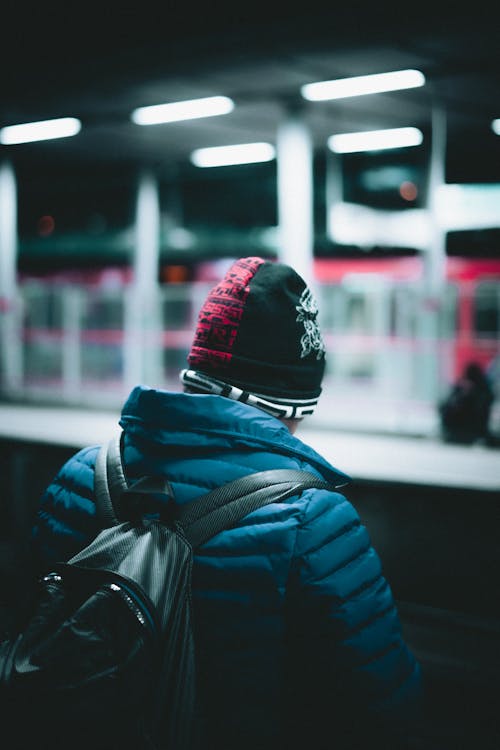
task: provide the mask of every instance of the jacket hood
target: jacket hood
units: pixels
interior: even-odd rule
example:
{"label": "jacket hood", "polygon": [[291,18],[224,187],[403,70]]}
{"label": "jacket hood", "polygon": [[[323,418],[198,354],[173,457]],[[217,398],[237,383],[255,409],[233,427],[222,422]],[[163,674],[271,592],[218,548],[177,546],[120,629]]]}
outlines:
{"label": "jacket hood", "polygon": [[119,424],[127,434],[145,442],[168,446],[171,453],[201,452],[205,454],[233,448],[264,449],[295,457],[310,464],[328,481],[338,487],[343,486],[351,481],[349,476],[334,467],[312,448],[290,433],[286,426],[276,418],[254,407],[211,394],[193,394],[170,392],[140,385],[133,389],[123,407]]}

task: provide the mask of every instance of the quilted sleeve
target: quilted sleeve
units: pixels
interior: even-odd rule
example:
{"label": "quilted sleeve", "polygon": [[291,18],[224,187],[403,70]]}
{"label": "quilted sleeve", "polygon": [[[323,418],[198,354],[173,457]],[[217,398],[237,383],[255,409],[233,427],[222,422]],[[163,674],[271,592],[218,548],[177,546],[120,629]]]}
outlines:
{"label": "quilted sleeve", "polygon": [[288,644],[293,668],[289,681],[309,739],[317,734],[322,723],[327,724],[321,731],[331,737],[328,726],[335,737],[342,732],[347,747],[359,747],[361,742],[371,742],[382,735],[386,748],[405,746],[398,743],[409,735],[419,718],[421,695],[420,667],[403,639],[399,618],[389,584],[384,578],[380,559],[354,507],[342,494],[310,490],[297,536],[288,599]]}
{"label": "quilted sleeve", "polygon": [[91,541],[98,531],[95,507],[93,499],[94,470],[98,446],[83,448],[65,463],[42,495],[32,534],[33,550],[42,565],[66,560]]}

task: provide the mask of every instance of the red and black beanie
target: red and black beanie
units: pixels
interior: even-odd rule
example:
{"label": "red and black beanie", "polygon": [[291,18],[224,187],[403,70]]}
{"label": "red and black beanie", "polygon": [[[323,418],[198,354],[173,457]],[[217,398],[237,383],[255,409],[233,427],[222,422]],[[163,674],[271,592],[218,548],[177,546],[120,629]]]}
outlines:
{"label": "red and black beanie", "polygon": [[194,339],[188,358],[189,368],[181,372],[181,382],[193,389],[222,395],[249,403],[277,416],[299,418],[313,412],[321,392],[321,384],[325,367],[325,348],[317,321],[318,311],[316,302],[305,282],[290,266],[258,257],[247,257],[235,261],[222,279],[209,293],[200,311]]}

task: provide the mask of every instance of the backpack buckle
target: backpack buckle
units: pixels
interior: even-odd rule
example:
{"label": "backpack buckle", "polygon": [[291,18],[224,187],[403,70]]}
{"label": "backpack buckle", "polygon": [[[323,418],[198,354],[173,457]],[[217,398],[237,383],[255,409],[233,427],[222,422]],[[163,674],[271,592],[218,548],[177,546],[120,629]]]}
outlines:
{"label": "backpack buckle", "polygon": [[169,509],[174,498],[174,492],[168,480],[162,476],[145,476],[130,484],[127,489],[122,492],[120,504],[121,514],[122,518],[128,520],[138,520],[149,513],[158,515],[163,518],[171,516]]}

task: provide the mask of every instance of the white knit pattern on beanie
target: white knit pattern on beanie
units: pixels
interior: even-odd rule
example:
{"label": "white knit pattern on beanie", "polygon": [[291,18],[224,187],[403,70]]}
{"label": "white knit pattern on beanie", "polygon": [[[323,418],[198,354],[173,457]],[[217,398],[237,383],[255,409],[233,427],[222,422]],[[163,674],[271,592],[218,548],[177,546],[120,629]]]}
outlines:
{"label": "white knit pattern on beanie", "polygon": [[312,415],[320,397],[310,399],[298,399],[269,397],[263,394],[252,393],[195,370],[183,369],[180,374],[180,380],[186,386],[200,392],[219,395],[251,405],[278,418],[299,419]]}

